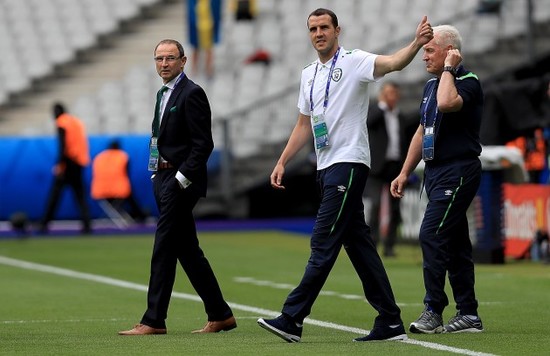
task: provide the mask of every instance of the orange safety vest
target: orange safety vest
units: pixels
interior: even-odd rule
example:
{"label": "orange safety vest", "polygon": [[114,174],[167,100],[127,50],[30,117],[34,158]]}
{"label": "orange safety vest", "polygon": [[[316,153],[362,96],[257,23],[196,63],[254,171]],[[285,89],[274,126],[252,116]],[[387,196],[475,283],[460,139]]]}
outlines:
{"label": "orange safety vest", "polygon": [[65,152],[62,154],[82,166],[87,166],[90,162],[89,148],[85,128],[82,122],[75,117],[65,113],[56,118],[57,127],[65,130]]}
{"label": "orange safety vest", "polygon": [[92,198],[97,200],[113,198],[118,199],[124,199],[129,197],[131,192],[131,184],[127,172],[127,168],[129,157],[127,153],[118,149],[107,149],[96,156],[93,161],[92,170],[91,193]]}
{"label": "orange safety vest", "polygon": [[546,150],[545,143],[542,130],[537,128],[534,133],[535,145],[531,151],[527,152],[527,139],[524,137],[519,137],[514,140],[507,143],[506,146],[511,147],[517,147],[521,151],[524,158],[524,166],[527,171],[539,170],[543,170],[546,165]]}

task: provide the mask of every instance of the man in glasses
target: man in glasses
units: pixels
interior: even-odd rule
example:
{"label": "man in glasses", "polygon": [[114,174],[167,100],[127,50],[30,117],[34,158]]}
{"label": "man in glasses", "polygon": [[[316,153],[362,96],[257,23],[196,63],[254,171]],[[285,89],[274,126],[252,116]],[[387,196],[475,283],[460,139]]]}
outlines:
{"label": "man in glasses", "polygon": [[186,273],[193,287],[203,302],[208,319],[206,326],[192,333],[212,333],[234,329],[237,325],[231,309],[225,301],[213,271],[199,245],[194,218],[192,212],[199,199],[206,196],[207,184],[207,161],[214,147],[211,130],[211,110],[205,91],[188,78],[184,72],[186,59],[182,45],[174,40],[167,39],[160,42],[156,47],[154,53],[157,71],[164,84],[157,94],[150,144],[150,154],[148,167],[152,174],[153,189],[159,213],[151,264],[151,270],[147,298],[147,309],[140,322],[133,329],[119,332],[120,335],[146,335],[167,333],[165,321],[176,273],[176,267],[178,260]]}

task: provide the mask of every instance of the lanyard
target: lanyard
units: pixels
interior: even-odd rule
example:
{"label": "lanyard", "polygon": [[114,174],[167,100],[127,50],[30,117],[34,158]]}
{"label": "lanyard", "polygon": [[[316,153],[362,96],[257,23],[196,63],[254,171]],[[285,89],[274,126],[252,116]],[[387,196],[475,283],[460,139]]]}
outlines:
{"label": "lanyard", "polygon": [[[162,86],[167,88],[166,89],[157,101],[158,105],[158,112],[155,112],[156,115],[153,124],[152,136],[154,137],[158,137],[162,117],[164,112],[163,108],[165,92],[169,90],[173,91],[184,76],[184,72],[181,72],[178,76],[172,88],[171,89],[168,85],[164,85]],[[155,119],[158,118],[158,121]],[[156,107],[155,110],[157,110]]]}
{"label": "lanyard", "polygon": [[[332,74],[339,55],[340,49],[342,47],[338,47],[337,51],[333,57],[331,67],[329,72],[325,91],[325,95],[323,105],[323,114],[325,113],[328,105],[329,92]],[[315,68],[315,71],[310,90],[310,115],[313,115],[313,109],[314,111],[313,102],[313,94],[314,84],[316,76],[318,69],[318,61]]]}
{"label": "lanyard", "polygon": [[[173,91],[184,76],[184,74],[182,71],[178,76],[172,88],[169,87],[167,88]],[[161,99],[161,102],[165,101],[164,100],[164,94]],[[161,114],[165,111],[163,109]],[[162,110],[162,106],[164,105],[160,105]]]}
{"label": "lanyard", "polygon": [[436,99],[434,97],[433,105],[429,105],[432,103],[432,97],[434,93],[434,91],[436,91],[438,87],[438,82],[436,81],[428,97],[423,114],[423,121],[422,123],[424,127],[427,125],[427,118],[428,112],[430,112],[433,108],[430,106],[435,106],[435,111],[434,120],[431,127],[435,127],[436,123],[439,113],[438,111]]}

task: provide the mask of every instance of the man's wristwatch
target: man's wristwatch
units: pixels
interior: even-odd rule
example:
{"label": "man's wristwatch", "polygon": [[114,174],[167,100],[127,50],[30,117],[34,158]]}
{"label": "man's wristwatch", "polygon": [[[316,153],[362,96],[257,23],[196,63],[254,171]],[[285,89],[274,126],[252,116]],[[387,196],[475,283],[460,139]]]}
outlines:
{"label": "man's wristwatch", "polygon": [[444,67],[443,71],[447,71],[451,73],[452,75],[456,77],[457,75],[457,68],[452,66],[444,66]]}

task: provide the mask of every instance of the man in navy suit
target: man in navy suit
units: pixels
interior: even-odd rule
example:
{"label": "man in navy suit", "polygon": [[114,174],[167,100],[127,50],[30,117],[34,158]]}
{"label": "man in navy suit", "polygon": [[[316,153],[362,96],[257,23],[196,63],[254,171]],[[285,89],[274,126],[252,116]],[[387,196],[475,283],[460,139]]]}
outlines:
{"label": "man in navy suit", "polygon": [[377,244],[381,239],[380,224],[380,211],[382,204],[383,191],[387,192],[389,202],[388,206],[389,218],[387,231],[382,242],[384,256],[391,257],[395,255],[394,248],[397,237],[397,229],[401,220],[400,209],[400,200],[391,197],[389,193],[389,184],[400,171],[412,135],[407,132],[407,125],[405,116],[400,111],[398,105],[400,98],[400,87],[396,82],[387,81],[382,84],[379,94],[377,103],[369,106],[369,110],[367,122],[372,162],[368,180],[365,189],[365,195],[370,202],[370,214],[367,214],[372,237]]}
{"label": "man in navy suit", "polygon": [[231,309],[225,301],[213,271],[199,245],[192,211],[199,199],[206,196],[207,184],[207,161],[214,147],[211,132],[211,110],[205,91],[185,75],[184,68],[187,59],[182,46],[178,41],[166,39],[160,42],[156,47],[154,53],[157,72],[163,80],[163,86],[157,95],[150,145],[149,170],[153,172],[152,178],[154,193],[159,212],[159,216],[151,262],[151,270],[147,298],[147,309],[140,322],[133,329],[119,332],[120,335],[140,335],[163,334],[167,332],[165,321],[176,273],[177,262],[179,261],[195,290],[203,301],[208,320],[205,326],[192,333],[208,333],[231,330],[237,326]]}

